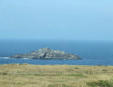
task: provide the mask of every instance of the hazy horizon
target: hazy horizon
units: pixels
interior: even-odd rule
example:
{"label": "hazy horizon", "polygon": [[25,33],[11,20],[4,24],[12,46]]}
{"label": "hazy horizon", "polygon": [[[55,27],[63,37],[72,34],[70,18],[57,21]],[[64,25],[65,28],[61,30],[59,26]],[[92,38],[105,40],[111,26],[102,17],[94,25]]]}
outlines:
{"label": "hazy horizon", "polygon": [[113,4],[112,6],[113,1],[111,0],[63,0],[16,0],[0,0],[0,39],[23,39],[48,40],[96,40],[109,41],[113,41]]}

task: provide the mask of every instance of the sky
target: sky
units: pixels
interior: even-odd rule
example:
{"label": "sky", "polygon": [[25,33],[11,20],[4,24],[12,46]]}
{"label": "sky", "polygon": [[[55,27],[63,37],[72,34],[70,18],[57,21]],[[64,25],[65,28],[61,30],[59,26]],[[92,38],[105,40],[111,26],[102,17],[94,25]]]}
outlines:
{"label": "sky", "polygon": [[113,40],[113,0],[0,0],[0,39],[37,39],[64,40]]}

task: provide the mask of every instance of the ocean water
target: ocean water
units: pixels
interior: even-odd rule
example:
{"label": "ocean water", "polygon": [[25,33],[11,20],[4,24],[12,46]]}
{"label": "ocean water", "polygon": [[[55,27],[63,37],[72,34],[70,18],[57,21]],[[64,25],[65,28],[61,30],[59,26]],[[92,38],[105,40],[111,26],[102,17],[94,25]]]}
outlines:
{"label": "ocean water", "polygon": [[[17,63],[21,64],[26,63],[30,64],[43,65],[61,65],[65,64],[72,65],[113,65],[113,42],[111,41],[50,41],[44,40],[46,41],[36,40],[0,40],[0,64],[13,64]],[[78,55],[81,57],[81,60],[40,60],[24,59],[11,59],[7,57],[10,56],[17,54],[21,54],[28,53],[41,48],[45,48],[46,47],[53,49],[56,49],[71,53]]]}

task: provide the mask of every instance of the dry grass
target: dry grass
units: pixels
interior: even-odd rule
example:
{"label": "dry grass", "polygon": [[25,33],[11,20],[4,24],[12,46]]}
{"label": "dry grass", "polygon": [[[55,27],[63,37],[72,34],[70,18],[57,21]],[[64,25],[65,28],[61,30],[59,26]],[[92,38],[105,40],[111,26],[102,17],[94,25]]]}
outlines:
{"label": "dry grass", "polygon": [[0,87],[90,87],[87,83],[91,82],[95,82],[101,80],[108,80],[112,79],[113,73],[113,66],[80,66],[62,65],[47,65],[41,66],[43,65],[38,65],[20,64],[12,64],[8,65],[1,65],[0,68]]}

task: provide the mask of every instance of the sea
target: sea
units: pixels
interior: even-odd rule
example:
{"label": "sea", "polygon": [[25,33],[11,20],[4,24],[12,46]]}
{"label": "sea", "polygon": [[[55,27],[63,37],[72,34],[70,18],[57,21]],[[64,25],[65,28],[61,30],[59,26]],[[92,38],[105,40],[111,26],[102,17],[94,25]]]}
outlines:
{"label": "sea", "polygon": [[[26,64],[43,65],[99,65],[99,66],[103,65],[107,66],[109,65],[113,65],[113,41],[84,41],[74,40],[76,41],[70,40],[55,40],[57,41],[53,40],[0,40],[0,64]],[[29,53],[36,50],[40,49],[41,48],[49,48],[64,51],[70,53],[76,54],[76,55],[80,56],[81,59],[79,60],[47,60],[43,60],[37,59],[39,60],[33,59],[29,59],[25,58],[21,59],[10,58],[8,57],[14,55],[18,54],[22,54]]]}

